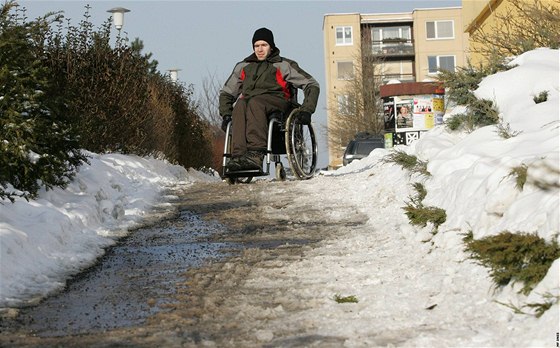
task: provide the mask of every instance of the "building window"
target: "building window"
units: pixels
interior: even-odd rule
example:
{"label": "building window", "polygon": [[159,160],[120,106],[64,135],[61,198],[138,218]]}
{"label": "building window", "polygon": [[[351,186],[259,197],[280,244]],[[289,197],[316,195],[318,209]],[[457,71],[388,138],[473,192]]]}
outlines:
{"label": "building window", "polygon": [[381,64],[381,73],[384,83],[385,83],[391,80],[398,80],[402,82],[414,82],[413,65],[413,61],[409,60],[404,60],[402,61],[386,61]]}
{"label": "building window", "polygon": [[352,80],[354,77],[354,67],[353,62],[349,61],[339,61],[341,62],[337,62],[337,79],[342,80]]}
{"label": "building window", "polygon": [[378,27],[372,28],[373,38],[374,41],[393,40],[402,39],[405,41],[411,39],[411,28],[408,26],[396,26],[394,27]]}
{"label": "building window", "polygon": [[393,27],[375,27],[371,29],[372,45],[372,51],[374,54],[393,55],[413,54],[414,50],[411,37],[411,26],[395,26]]}
{"label": "building window", "polygon": [[426,22],[427,39],[454,39],[454,20],[446,20],[444,21],[434,21]]}
{"label": "building window", "polygon": [[352,45],[352,27],[350,26],[346,26],[342,27],[336,27],[336,45]]}
{"label": "building window", "polygon": [[455,56],[428,56],[428,70],[429,74],[435,74],[441,71],[446,70],[451,71],[455,71]]}

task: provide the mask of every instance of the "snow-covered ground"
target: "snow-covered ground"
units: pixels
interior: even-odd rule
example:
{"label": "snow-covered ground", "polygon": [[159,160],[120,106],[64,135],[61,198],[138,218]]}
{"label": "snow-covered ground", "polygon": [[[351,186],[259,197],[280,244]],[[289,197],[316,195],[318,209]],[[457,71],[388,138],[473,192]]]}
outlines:
{"label": "snow-covered ground", "polygon": [[[415,321],[421,329],[423,316],[410,314],[415,305],[424,310],[440,311],[442,334],[427,332],[413,336],[403,331],[405,345],[422,346],[511,346],[554,346],[559,329],[558,302],[539,319],[531,315],[517,314],[495,301],[520,307],[528,303],[542,303],[544,294],[559,297],[559,259],[553,264],[544,280],[527,296],[518,294],[519,284],[495,290],[485,268],[467,260],[462,237],[471,230],[476,239],[497,234],[506,230],[515,233],[535,233],[550,242],[557,242],[560,231],[559,177],[559,50],[539,49],[523,54],[511,62],[518,67],[485,78],[476,92],[477,96],[496,101],[503,121],[520,134],[508,139],[499,136],[495,126],[484,127],[471,133],[450,133],[443,127],[436,127],[410,146],[397,148],[428,162],[429,178],[411,177],[398,166],[380,161],[390,151],[378,148],[365,159],[299,184],[314,195],[301,194],[299,204],[322,205],[318,191],[331,203],[334,196],[342,204],[355,206],[368,216],[376,234],[364,233],[333,241],[320,248],[328,248],[328,254],[338,251],[339,258],[321,258],[322,250],[315,250],[313,260],[321,259],[322,265],[311,265],[301,262],[290,265],[292,272],[326,289],[335,288],[331,280],[355,285],[342,290],[342,295],[371,296],[373,302],[360,302],[354,313],[350,310],[340,314],[346,321],[337,325],[337,316],[325,316],[322,311],[308,312],[317,326],[355,336],[348,345],[360,345],[360,337],[398,330],[398,322]],[[84,166],[73,183],[65,190],[57,189],[41,193],[38,200],[0,204],[0,307],[15,305],[37,298],[62,286],[67,276],[88,265],[125,230],[145,221],[155,209],[166,205],[166,187],[218,179],[155,160],[130,156],[92,154],[91,166]],[[423,180],[428,193],[423,204],[446,209],[447,219],[434,236],[430,225],[422,229],[410,225],[402,209],[412,191],[410,183]],[[473,321],[482,320],[491,324],[473,334],[466,329],[478,326],[466,322],[463,328],[447,327],[445,318],[463,316]],[[528,167],[528,180],[523,190],[517,189],[510,170],[523,164]],[[408,261],[405,274],[390,272],[396,256],[405,254]],[[369,252],[380,245],[387,264],[368,264]],[[383,303],[383,299],[400,291],[413,302]],[[371,311],[384,311],[396,319],[392,322],[375,321],[376,313]],[[386,293],[375,293],[376,285],[390,283],[401,284],[399,288],[382,287]],[[548,101],[537,104],[532,99],[543,91],[548,91]],[[546,182],[557,187],[548,191],[538,188],[533,182]],[[406,246],[398,239],[408,237],[417,242],[417,247]],[[414,304],[414,291],[422,292],[421,305]],[[461,297],[466,305],[450,305],[449,301],[461,301]],[[328,278],[320,269],[329,269]],[[467,330],[465,334],[457,334],[457,330]]]}
{"label": "snow-covered ground", "polygon": [[0,308],[36,302],[46,295],[63,287],[68,277],[89,266],[104,252],[104,248],[113,244],[130,229],[140,226],[164,213],[170,199],[169,188],[175,185],[189,185],[199,181],[220,180],[197,171],[188,170],[161,160],[116,154],[100,155],[87,152],[91,165],[83,165],[75,179],[66,189],[55,188],[48,191],[42,191],[36,200],[19,199],[13,204],[6,200],[0,203]]}

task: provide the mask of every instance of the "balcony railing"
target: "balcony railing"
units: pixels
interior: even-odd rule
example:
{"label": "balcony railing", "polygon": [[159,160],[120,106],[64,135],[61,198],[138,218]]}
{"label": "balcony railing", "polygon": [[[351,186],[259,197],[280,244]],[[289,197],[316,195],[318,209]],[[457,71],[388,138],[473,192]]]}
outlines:
{"label": "balcony railing", "polygon": [[372,50],[373,54],[377,55],[392,56],[403,56],[414,55],[414,46],[412,40],[406,39],[394,38],[396,39],[386,39],[379,41],[372,41]]}
{"label": "balcony railing", "polygon": [[412,74],[386,74],[381,76],[381,77],[383,84],[385,84],[392,80],[398,80],[401,82],[414,82],[416,77]]}

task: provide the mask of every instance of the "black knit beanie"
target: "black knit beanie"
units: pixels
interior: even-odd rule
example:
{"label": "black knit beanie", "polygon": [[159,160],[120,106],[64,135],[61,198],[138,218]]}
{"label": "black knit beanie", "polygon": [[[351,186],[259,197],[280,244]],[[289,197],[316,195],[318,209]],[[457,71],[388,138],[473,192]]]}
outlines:
{"label": "black knit beanie", "polygon": [[254,34],[252,40],[252,44],[254,47],[255,42],[261,40],[265,41],[272,47],[270,48],[275,48],[274,37],[272,32],[268,29],[263,27],[264,28],[257,29]]}

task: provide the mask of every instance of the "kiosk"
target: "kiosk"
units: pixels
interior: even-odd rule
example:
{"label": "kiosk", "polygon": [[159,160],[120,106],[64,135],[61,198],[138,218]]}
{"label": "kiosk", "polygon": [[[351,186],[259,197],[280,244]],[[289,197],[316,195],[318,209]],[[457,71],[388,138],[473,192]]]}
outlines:
{"label": "kiosk", "polygon": [[432,82],[412,82],[408,83],[401,83],[387,84],[380,87],[380,92],[383,102],[385,133],[385,147],[388,148],[401,144],[408,145],[419,139],[422,133],[432,128],[436,125],[443,124],[443,116],[445,112],[444,101],[444,90],[438,83]]}

